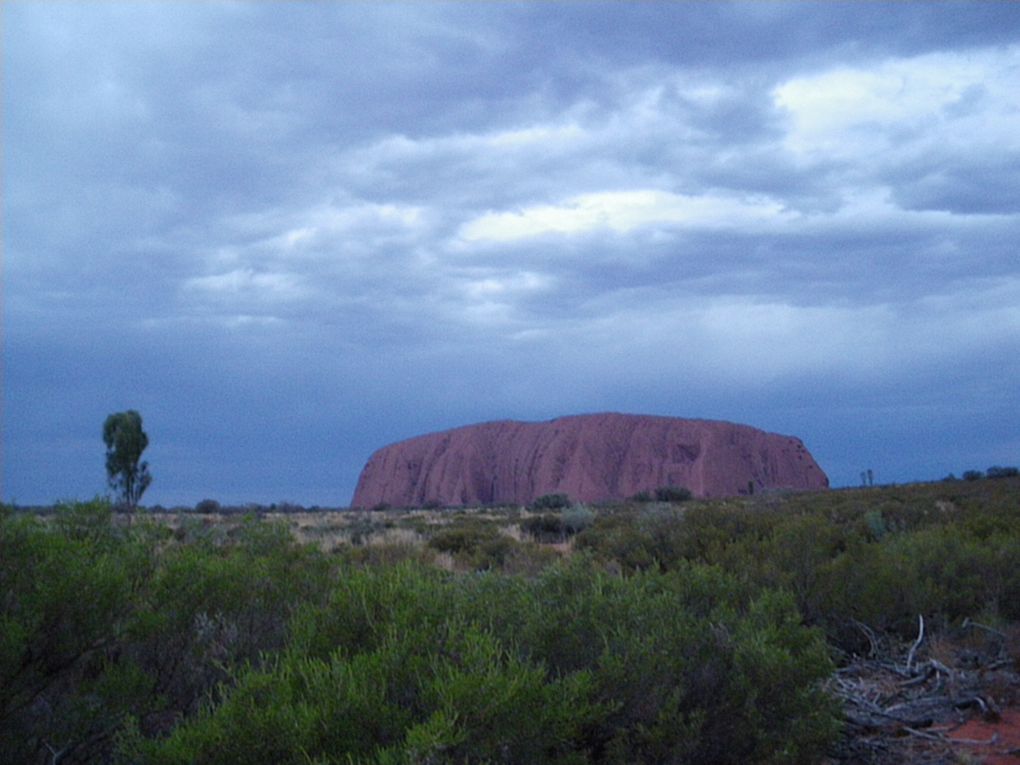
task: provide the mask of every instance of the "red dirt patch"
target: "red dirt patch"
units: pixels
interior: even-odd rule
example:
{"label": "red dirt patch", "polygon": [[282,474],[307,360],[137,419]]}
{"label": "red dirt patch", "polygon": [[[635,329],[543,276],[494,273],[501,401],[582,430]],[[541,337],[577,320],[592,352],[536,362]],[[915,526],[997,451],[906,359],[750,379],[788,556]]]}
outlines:
{"label": "red dirt patch", "polygon": [[[1012,708],[1003,711],[999,720],[990,721],[977,717],[968,721],[961,726],[943,730],[945,735],[959,753],[966,753],[984,765],[1015,765],[1020,762],[1020,709]],[[973,742],[990,742],[984,745]]]}

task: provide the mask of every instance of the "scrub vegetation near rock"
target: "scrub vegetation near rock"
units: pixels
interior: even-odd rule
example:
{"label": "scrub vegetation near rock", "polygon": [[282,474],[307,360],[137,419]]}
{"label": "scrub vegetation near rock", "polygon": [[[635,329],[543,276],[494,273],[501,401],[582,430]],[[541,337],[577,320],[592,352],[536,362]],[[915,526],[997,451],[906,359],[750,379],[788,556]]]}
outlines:
{"label": "scrub vegetation near rock", "polygon": [[66,504],[43,512],[0,507],[0,761],[15,763],[666,763],[954,763],[978,756],[1005,756],[1020,690],[1020,478],[1009,477],[819,492],[773,493],[713,500],[639,501],[561,506],[309,512],[287,504],[238,512],[207,501],[197,510],[118,513],[105,501]]}

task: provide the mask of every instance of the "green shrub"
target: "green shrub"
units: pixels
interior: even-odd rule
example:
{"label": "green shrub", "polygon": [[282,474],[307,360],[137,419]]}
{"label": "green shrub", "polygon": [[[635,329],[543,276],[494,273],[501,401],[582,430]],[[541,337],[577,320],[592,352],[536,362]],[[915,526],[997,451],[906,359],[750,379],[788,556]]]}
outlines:
{"label": "green shrub", "polygon": [[685,502],[691,499],[693,495],[690,490],[684,487],[676,486],[666,486],[655,489],[655,497],[657,501],[675,503]]}
{"label": "green shrub", "polygon": [[570,507],[571,503],[569,497],[565,494],[548,494],[539,497],[532,502],[529,506],[530,510],[537,512],[545,510],[555,510]]}
{"label": "green shrub", "polygon": [[499,533],[495,530],[487,527],[475,526],[455,526],[440,530],[429,539],[428,546],[440,552],[445,552],[455,555],[473,552],[484,542],[492,539]]}
{"label": "green shrub", "polygon": [[500,533],[498,529],[490,525],[474,524],[466,524],[451,527],[438,532],[428,541],[428,546],[438,551],[451,554],[460,566],[475,570],[500,569],[516,546],[515,540]]}
{"label": "green shrub", "polygon": [[580,532],[592,525],[595,516],[593,512],[583,505],[576,504],[563,511],[562,516],[562,520],[564,528],[567,533],[572,535]]}
{"label": "green shrub", "polygon": [[533,537],[536,541],[546,543],[563,541],[567,535],[566,526],[561,516],[548,513],[530,517],[521,522],[520,527],[523,532]]}
{"label": "green shrub", "polygon": [[582,505],[574,505],[557,514],[547,513],[527,518],[520,523],[520,527],[523,532],[533,537],[537,542],[548,543],[561,542],[589,527],[594,519],[594,514],[587,508]]}
{"label": "green shrub", "polygon": [[133,593],[149,570],[149,551],[112,525],[112,514],[105,501],[69,504],[59,508],[51,529],[32,516],[0,518],[0,676],[0,762],[34,762],[44,755],[49,744],[63,750],[69,761],[87,759],[99,752],[106,732],[133,704],[149,683],[127,664],[111,671],[110,662],[130,630]]}
{"label": "green shrub", "polygon": [[[859,623],[903,641],[913,640],[920,613],[933,633],[976,616],[994,623],[1020,619],[1020,481],[988,480],[698,502],[682,508],[663,503],[549,510],[528,521],[538,533],[577,534],[569,561],[549,547],[517,542],[499,531],[513,516],[461,514],[416,549],[364,547],[327,555],[294,544],[286,527],[248,517],[238,525],[186,524],[173,536],[151,524],[114,517],[107,502],[73,503],[41,517],[0,508],[0,762],[49,763],[58,750],[64,763],[112,761],[115,740],[123,762],[577,762],[794,763],[819,761],[835,733],[836,712],[819,684],[831,672],[828,649],[863,653],[868,647]],[[441,553],[454,556],[460,575],[427,565]]]}
{"label": "green shrub", "polygon": [[241,670],[202,714],[186,721],[165,740],[132,739],[124,748],[136,761],[158,763],[263,761],[294,762],[489,762],[584,763],[679,761],[694,763],[815,762],[836,732],[833,706],[818,685],[832,668],[819,634],[802,627],[791,597],[775,593],[754,594],[755,589],[712,567],[686,565],[668,574],[648,573],[626,578],[607,575],[580,558],[566,565],[550,567],[534,579],[492,575],[451,576],[406,563],[391,569],[343,569],[328,603],[306,609],[293,621],[290,645],[274,662]]}
{"label": "green shrub", "polygon": [[221,511],[221,506],[219,502],[213,499],[204,499],[196,503],[194,510],[198,513],[204,514],[217,513]]}

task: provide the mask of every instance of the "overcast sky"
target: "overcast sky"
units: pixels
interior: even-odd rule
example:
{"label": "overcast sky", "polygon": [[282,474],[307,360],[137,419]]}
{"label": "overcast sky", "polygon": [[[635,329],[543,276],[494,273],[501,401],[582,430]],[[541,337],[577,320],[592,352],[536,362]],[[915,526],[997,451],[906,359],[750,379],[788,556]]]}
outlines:
{"label": "overcast sky", "polygon": [[398,439],[475,422],[608,411],[728,420],[801,437],[835,486],[858,484],[861,471],[872,468],[877,482],[901,482],[1020,462],[1020,3],[637,3],[25,2],[3,2],[3,499],[27,505],[106,493],[101,425],[108,413],[137,408],[144,418],[153,483],[143,503],[248,502],[346,506],[369,453]]}

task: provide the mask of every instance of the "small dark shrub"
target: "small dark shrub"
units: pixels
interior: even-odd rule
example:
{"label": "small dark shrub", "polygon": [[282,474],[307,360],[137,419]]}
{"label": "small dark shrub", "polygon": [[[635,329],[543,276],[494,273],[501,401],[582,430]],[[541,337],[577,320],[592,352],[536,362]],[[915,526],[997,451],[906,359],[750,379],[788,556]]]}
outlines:
{"label": "small dark shrub", "polygon": [[991,479],[998,478],[1015,477],[1020,475],[1020,468],[1014,467],[1006,467],[995,466],[987,468],[986,477]]}
{"label": "small dark shrub", "polygon": [[220,512],[221,506],[219,502],[213,499],[204,499],[195,504],[195,512],[207,514]]}
{"label": "small dark shrub", "polygon": [[548,494],[539,497],[530,504],[529,509],[534,511],[564,509],[570,506],[571,502],[568,496],[564,494]]}
{"label": "small dark shrub", "polygon": [[575,534],[580,532],[591,526],[594,520],[594,513],[586,507],[582,505],[576,505],[564,511],[562,515],[562,519],[565,530],[568,534]]}
{"label": "small dark shrub", "polygon": [[441,552],[446,552],[454,555],[475,550],[479,545],[495,536],[497,532],[486,529],[466,526],[457,526],[450,528],[444,529],[436,533],[428,542],[428,546]]}
{"label": "small dark shrub", "polygon": [[674,486],[666,486],[656,489],[655,494],[656,500],[663,502],[679,503],[687,501],[692,498],[692,494],[690,490],[684,487]]}
{"label": "small dark shrub", "polygon": [[545,543],[562,541],[566,535],[566,528],[561,516],[549,513],[538,516],[532,516],[521,523],[521,530],[533,537],[536,541]]}
{"label": "small dark shrub", "polygon": [[983,473],[981,471],[973,470],[968,470],[963,472],[962,476],[964,480],[969,481],[974,481],[979,480],[984,477]]}

